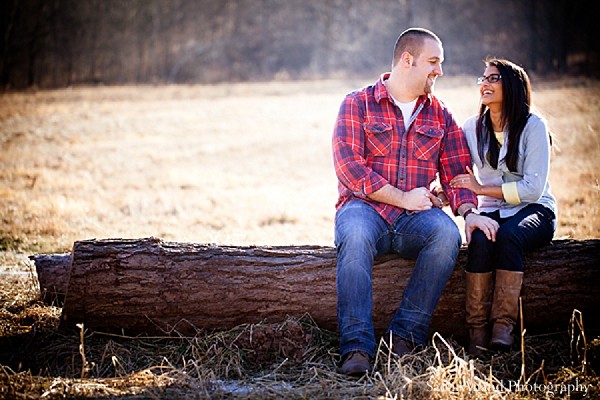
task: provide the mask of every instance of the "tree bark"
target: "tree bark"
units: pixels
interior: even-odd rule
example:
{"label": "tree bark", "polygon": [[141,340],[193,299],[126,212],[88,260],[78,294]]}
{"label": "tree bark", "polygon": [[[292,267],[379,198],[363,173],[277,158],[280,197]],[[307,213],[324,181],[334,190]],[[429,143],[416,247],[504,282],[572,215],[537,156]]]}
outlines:
{"label": "tree bark", "polygon": [[[113,239],[79,241],[74,244],[67,292],[61,324],[68,327],[80,323],[91,329],[114,332],[191,335],[202,329],[227,329],[241,324],[282,321],[288,316],[301,316],[308,313],[322,329],[337,330],[335,277],[336,273],[336,254],[334,248],[317,246],[243,247],[167,242],[152,238],[136,240]],[[522,290],[524,325],[528,332],[546,332],[557,329],[567,330],[574,308],[582,312],[586,327],[599,327],[600,290],[599,239],[581,241],[559,240],[526,256],[524,285]],[[382,334],[399,304],[404,288],[410,277],[414,262],[394,255],[388,255],[376,261],[373,271],[373,316],[376,333]],[[436,308],[431,324],[431,331],[464,338],[464,308],[465,286],[463,269],[466,262],[466,249],[461,249],[454,271]],[[42,285],[42,276],[54,276],[41,271],[51,264],[34,257]],[[64,255],[57,268],[63,268]]]}

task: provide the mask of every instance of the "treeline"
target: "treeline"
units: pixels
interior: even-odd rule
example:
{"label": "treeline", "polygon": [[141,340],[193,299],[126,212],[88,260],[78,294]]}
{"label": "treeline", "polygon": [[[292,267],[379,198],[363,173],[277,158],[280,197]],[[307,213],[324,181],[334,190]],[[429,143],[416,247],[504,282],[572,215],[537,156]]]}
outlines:
{"label": "treeline", "polygon": [[389,68],[392,48],[399,33],[410,26],[428,27],[444,40],[446,54],[445,73],[479,73],[482,69],[482,60],[488,55],[509,57],[538,75],[572,74],[599,76],[598,44],[592,34],[593,2],[589,0],[377,0],[2,0],[0,4],[0,32],[2,40],[0,55],[0,86],[6,89],[63,87],[77,84],[182,83],[371,76]]}

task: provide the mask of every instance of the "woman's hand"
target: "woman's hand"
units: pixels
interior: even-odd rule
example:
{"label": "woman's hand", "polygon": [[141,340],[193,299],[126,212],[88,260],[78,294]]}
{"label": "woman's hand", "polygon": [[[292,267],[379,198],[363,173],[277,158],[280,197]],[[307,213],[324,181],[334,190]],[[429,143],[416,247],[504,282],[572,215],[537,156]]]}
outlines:
{"label": "woman's hand", "polygon": [[454,188],[464,188],[470,190],[476,194],[480,193],[482,187],[477,180],[473,172],[469,166],[466,167],[468,174],[460,174],[455,176],[450,182],[450,186]]}
{"label": "woman's hand", "polygon": [[497,232],[499,228],[499,223],[491,218],[473,213],[470,213],[465,220],[465,235],[467,244],[469,244],[471,239],[472,234],[474,230],[479,229],[485,234],[488,240],[495,242]]}

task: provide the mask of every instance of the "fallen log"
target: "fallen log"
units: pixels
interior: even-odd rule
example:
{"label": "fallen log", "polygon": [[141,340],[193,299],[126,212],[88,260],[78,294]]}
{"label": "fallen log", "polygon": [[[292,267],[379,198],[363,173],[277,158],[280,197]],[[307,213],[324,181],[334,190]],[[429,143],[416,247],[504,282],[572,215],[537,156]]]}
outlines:
{"label": "fallen log", "polygon": [[[321,328],[336,331],[335,248],[317,246],[241,247],[186,243],[164,242],[155,238],[135,240],[116,239],[79,241],[74,244],[61,326],[71,327],[82,322],[88,328],[102,331],[155,334],[194,334],[199,329],[227,329],[241,324],[282,321],[287,317],[309,314]],[[586,328],[600,327],[600,263],[600,239],[583,240],[558,240],[526,256],[526,271],[522,293],[524,322],[528,332],[546,332],[556,329],[567,330],[574,308],[582,312]],[[400,300],[415,262],[390,255],[377,260],[373,270],[374,298],[374,323],[378,333],[383,333]],[[464,302],[465,288],[463,267],[466,261],[466,249],[461,249],[455,269],[432,318],[431,331],[464,338]],[[53,276],[40,270],[51,266],[33,256],[42,288],[42,276]]]}

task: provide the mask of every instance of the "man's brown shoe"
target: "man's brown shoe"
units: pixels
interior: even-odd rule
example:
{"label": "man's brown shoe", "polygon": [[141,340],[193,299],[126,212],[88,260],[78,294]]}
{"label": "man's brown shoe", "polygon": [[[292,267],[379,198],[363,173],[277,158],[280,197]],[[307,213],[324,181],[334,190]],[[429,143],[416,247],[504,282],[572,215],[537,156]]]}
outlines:
{"label": "man's brown shoe", "polygon": [[346,375],[358,377],[358,376],[362,376],[371,372],[371,367],[369,357],[366,353],[359,351],[354,351],[349,354],[344,361],[340,369],[341,373]]}
{"label": "man's brown shoe", "polygon": [[411,354],[415,347],[415,345],[411,342],[406,340],[392,333],[392,352],[399,358],[407,354]]}

